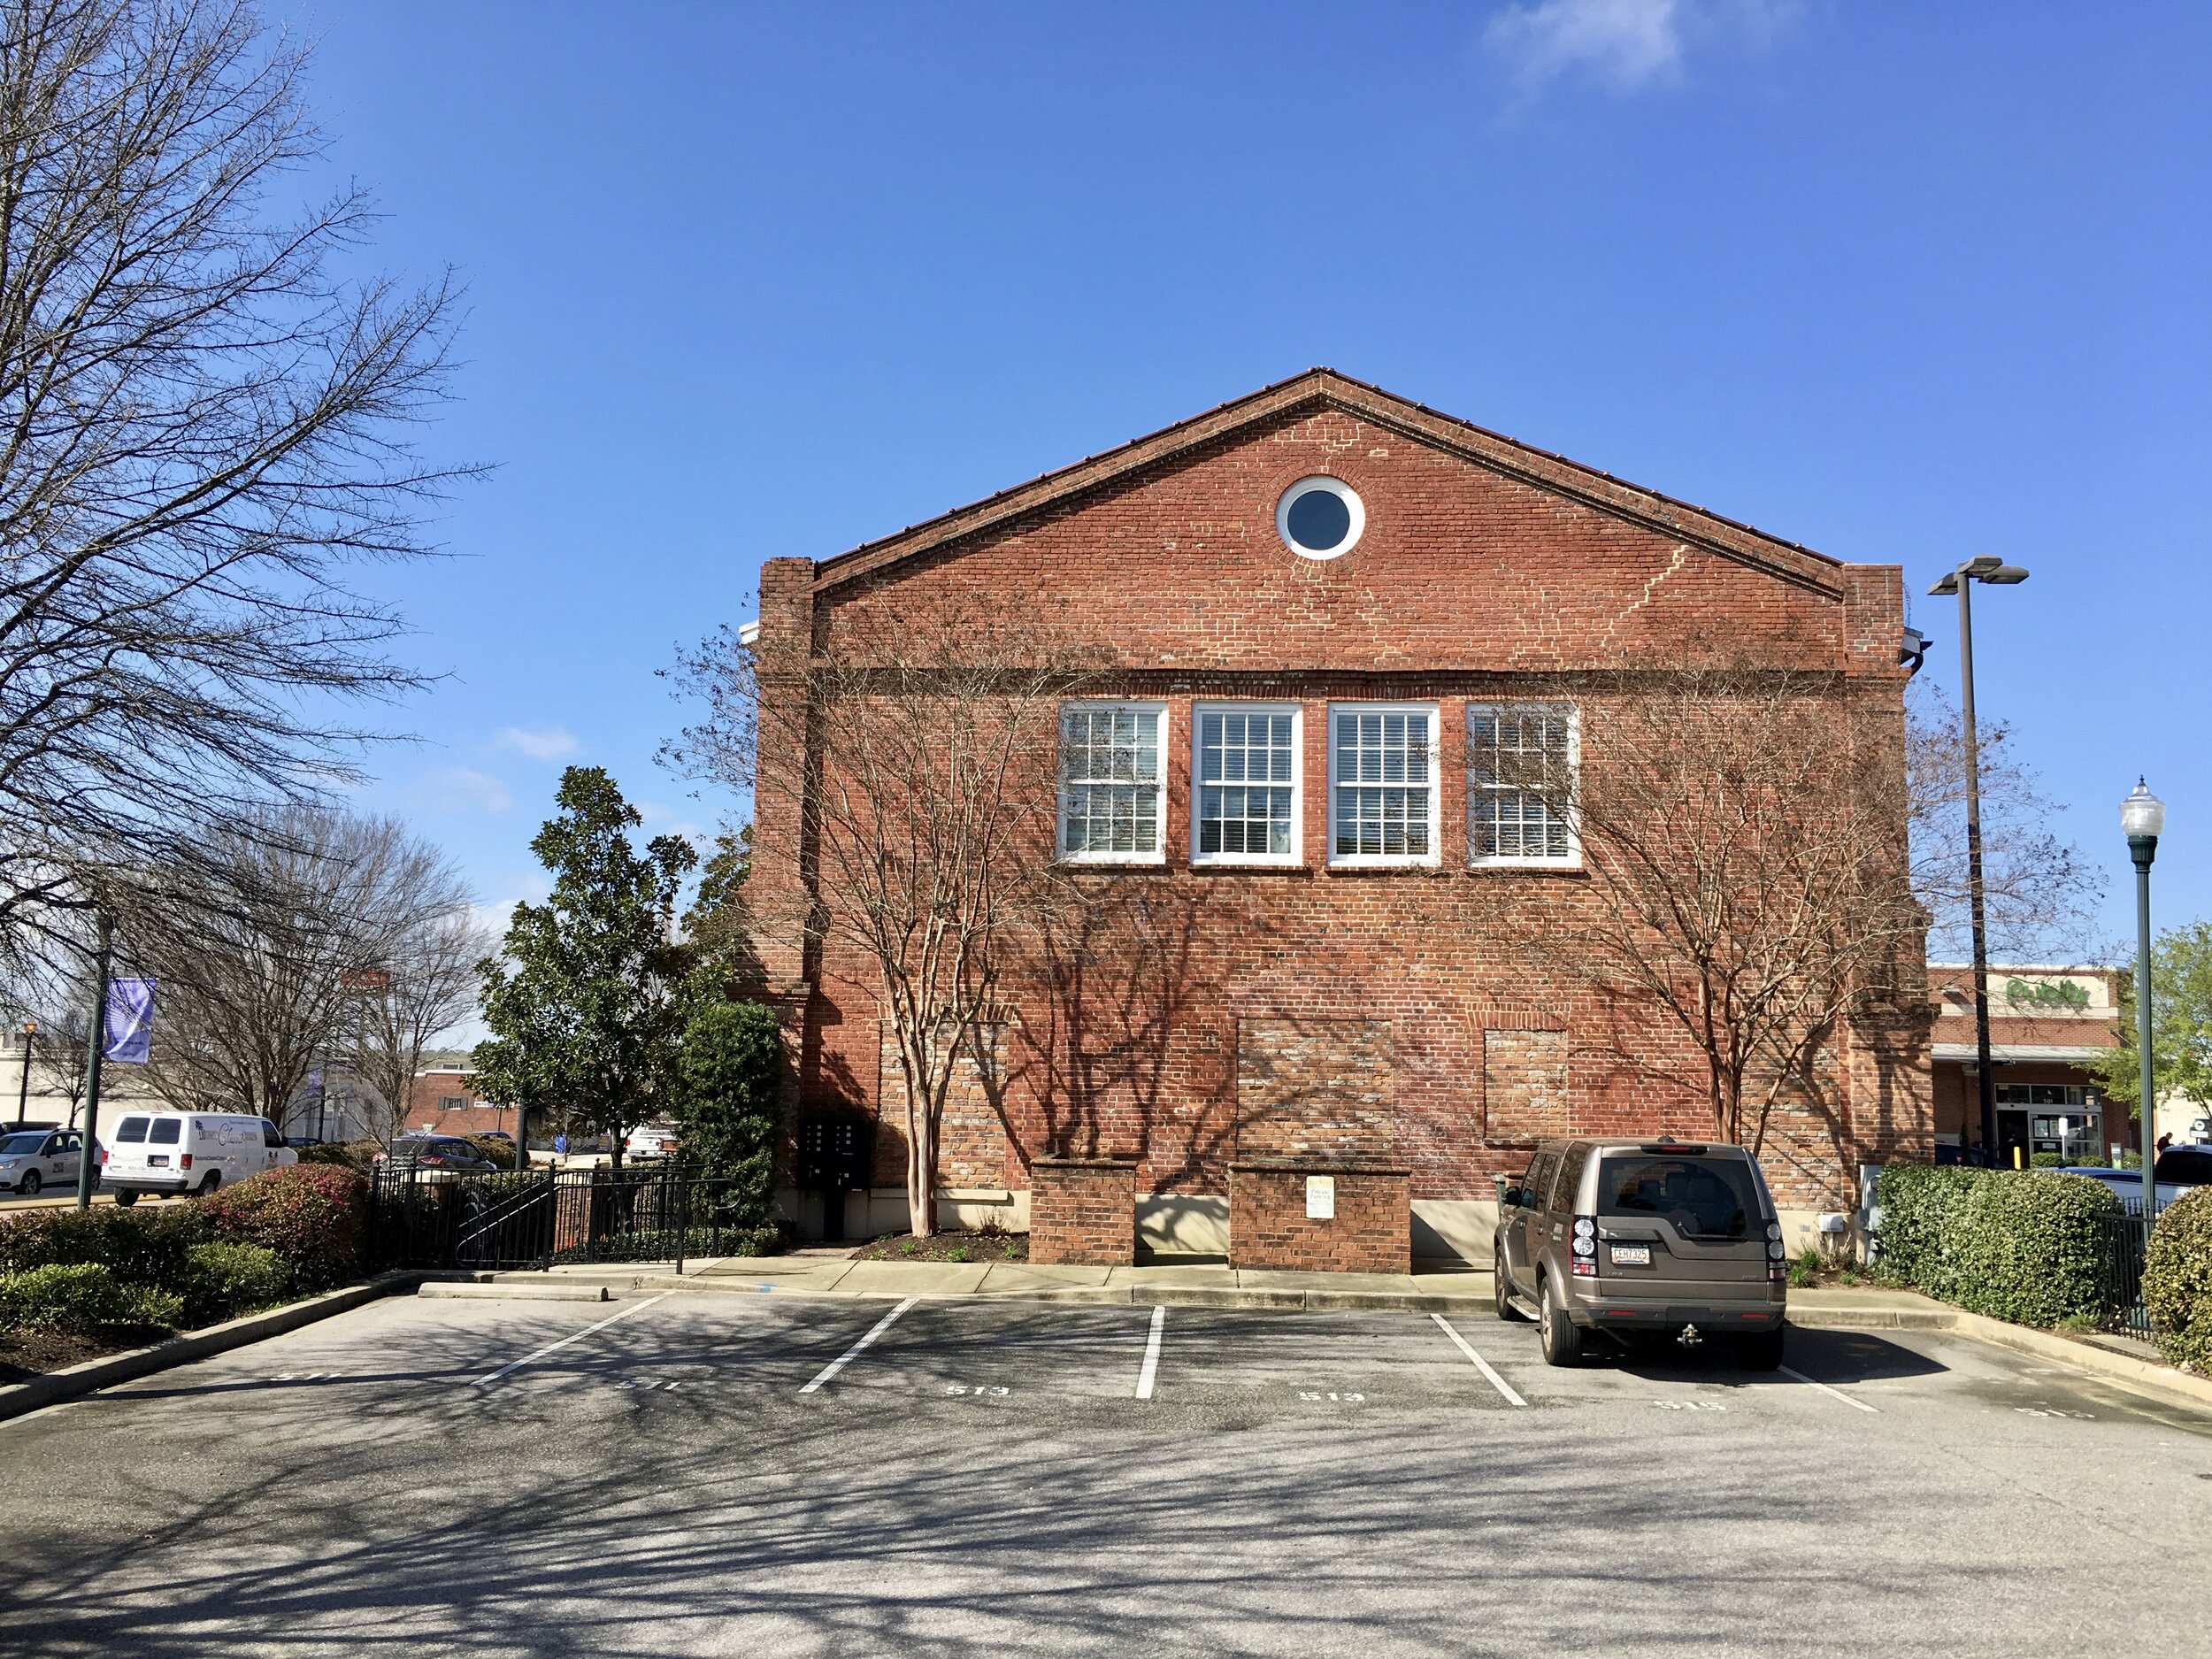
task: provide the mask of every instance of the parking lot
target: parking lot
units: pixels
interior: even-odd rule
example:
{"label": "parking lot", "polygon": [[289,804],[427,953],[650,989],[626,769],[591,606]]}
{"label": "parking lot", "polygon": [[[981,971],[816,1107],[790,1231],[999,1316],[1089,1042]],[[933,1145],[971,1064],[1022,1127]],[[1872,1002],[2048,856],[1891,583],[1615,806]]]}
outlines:
{"label": "parking lot", "polygon": [[2193,1555],[2212,1515],[2212,1417],[1968,1340],[1932,1333],[1793,1333],[1787,1373],[1747,1373],[1709,1350],[1602,1358],[1570,1371],[1543,1366],[1530,1326],[1462,1317],[681,1294],[599,1304],[400,1298],[0,1427],[0,1542],[11,1563],[11,1648],[22,1653],[915,1654],[2057,1654],[2201,1651],[2203,1597]]}

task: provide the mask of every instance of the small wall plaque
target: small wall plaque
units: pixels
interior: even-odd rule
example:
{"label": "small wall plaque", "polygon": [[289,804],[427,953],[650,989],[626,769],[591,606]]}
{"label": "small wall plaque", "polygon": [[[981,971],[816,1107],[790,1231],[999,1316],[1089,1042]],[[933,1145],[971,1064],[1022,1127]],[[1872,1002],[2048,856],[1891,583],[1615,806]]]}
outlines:
{"label": "small wall plaque", "polygon": [[1336,1187],[1334,1176],[1315,1175],[1306,1178],[1306,1217],[1310,1219],[1333,1219],[1335,1213]]}

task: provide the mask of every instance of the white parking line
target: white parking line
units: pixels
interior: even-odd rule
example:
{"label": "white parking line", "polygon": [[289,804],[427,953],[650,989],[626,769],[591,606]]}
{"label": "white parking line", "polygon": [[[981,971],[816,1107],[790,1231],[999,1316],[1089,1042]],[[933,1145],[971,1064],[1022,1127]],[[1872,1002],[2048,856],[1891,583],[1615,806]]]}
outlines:
{"label": "white parking line", "polygon": [[918,1297],[910,1296],[900,1302],[847,1350],[799,1390],[803,1394],[813,1393],[838,1375],[842,1369],[868,1348],[905,1312],[916,1303]]}
{"label": "white parking line", "polygon": [[1156,1305],[1153,1309],[1147,1347],[1135,1390],[1134,1397],[1140,1400],[1148,1400],[1153,1397],[1163,1336],[1165,1310],[1165,1305]]}
{"label": "white parking line", "polygon": [[1855,1409],[1872,1414],[1879,1414],[1878,1409],[1847,1394],[1834,1387],[1810,1378],[1787,1366],[1782,1366],[1778,1368],[1782,1374],[1811,1386]]}
{"label": "white parking line", "polygon": [[1432,1313],[1432,1317],[1463,1354],[1512,1407],[1525,1408],[1528,1402],[1471,1347],[1440,1313]]}
{"label": "white parking line", "polygon": [[632,1304],[615,1314],[569,1336],[546,1345],[475,1380],[474,1386],[483,1386],[557,1350],[563,1348],[664,1299],[673,1292],[664,1292],[645,1301]]}

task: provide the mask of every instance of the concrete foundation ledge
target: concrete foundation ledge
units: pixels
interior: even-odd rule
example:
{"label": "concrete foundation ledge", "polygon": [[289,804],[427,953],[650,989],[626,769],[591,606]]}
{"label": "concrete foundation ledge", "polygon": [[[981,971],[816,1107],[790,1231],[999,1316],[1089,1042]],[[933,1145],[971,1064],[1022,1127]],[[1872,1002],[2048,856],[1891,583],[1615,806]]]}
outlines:
{"label": "concrete foundation ledge", "polygon": [[104,1356],[0,1388],[0,1420],[4,1420],[109,1386],[234,1349],[349,1310],[386,1295],[411,1292],[421,1279],[419,1273],[394,1273],[178,1337],[142,1348]]}
{"label": "concrete foundation ledge", "polygon": [[610,1287],[603,1283],[586,1283],[569,1280],[546,1280],[535,1283],[457,1281],[426,1281],[417,1291],[418,1297],[438,1299],[496,1299],[596,1302],[610,1300]]}

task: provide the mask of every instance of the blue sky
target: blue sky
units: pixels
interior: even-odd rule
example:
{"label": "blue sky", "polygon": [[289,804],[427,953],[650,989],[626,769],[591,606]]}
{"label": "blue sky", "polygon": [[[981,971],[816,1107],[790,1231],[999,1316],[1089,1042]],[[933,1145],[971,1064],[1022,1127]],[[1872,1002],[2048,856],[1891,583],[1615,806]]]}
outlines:
{"label": "blue sky", "polygon": [[1524,0],[1492,6],[578,6],[272,1],[272,19],[320,40],[311,86],[337,173],[372,184],[386,213],[376,263],[419,278],[450,264],[470,288],[458,401],[433,436],[442,455],[497,464],[442,522],[450,560],[395,578],[418,632],[407,649],[449,680],[393,717],[422,741],[383,753],[368,803],[401,812],[454,852],[494,905],[540,890],[527,848],[565,760],[605,764],[657,824],[710,827],[725,810],[651,764],[683,714],[654,672],[715,621],[749,618],[763,557],[831,554],[1320,363],[1854,561],[1904,563],[1935,677],[1955,686],[1955,611],[1923,590],[1955,561],[1993,551],[2034,572],[1976,607],[1982,706],[2012,721],[2074,836],[2112,870],[2111,932],[2133,926],[2115,804],[2143,771],[2173,810],[2159,866],[2162,919],[2212,914],[2212,788],[2206,787],[2208,403],[2212,403],[2210,9],[2194,5],[1760,4],[1755,0]]}

